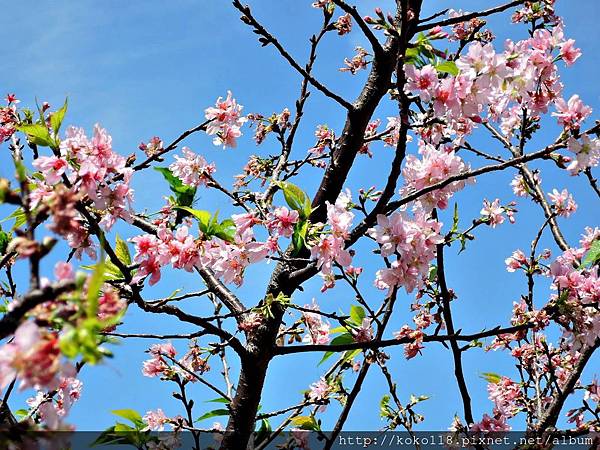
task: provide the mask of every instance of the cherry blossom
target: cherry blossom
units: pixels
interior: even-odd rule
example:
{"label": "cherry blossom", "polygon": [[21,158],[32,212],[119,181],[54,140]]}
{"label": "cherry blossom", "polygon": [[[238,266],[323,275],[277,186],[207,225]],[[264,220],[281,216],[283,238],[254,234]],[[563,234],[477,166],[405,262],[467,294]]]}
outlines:
{"label": "cherry blossom", "polygon": [[356,53],[351,59],[345,58],[344,61],[345,66],[339,69],[340,71],[345,72],[350,72],[353,76],[360,70],[366,69],[366,68],[369,63],[370,62],[366,59],[369,54],[363,47],[357,46],[355,49]]}
{"label": "cherry blossom", "polygon": [[271,233],[273,233],[277,236],[289,237],[293,234],[294,226],[299,221],[299,213],[294,210],[290,210],[285,207],[278,207],[269,216],[267,223],[267,227]]}
{"label": "cherry blossom", "polygon": [[210,107],[205,110],[205,118],[210,121],[206,129],[207,134],[215,136],[213,140],[214,145],[226,147],[235,147],[237,138],[241,136],[241,127],[248,119],[240,114],[244,106],[239,105],[233,97],[232,92],[228,90],[227,97],[224,101],[222,97],[218,98],[214,107]]}
{"label": "cherry blossom", "polygon": [[149,411],[144,415],[143,419],[147,426],[145,429],[153,431],[160,431],[164,430],[164,425],[169,423],[169,419],[160,408],[153,411]]}
{"label": "cherry blossom", "polygon": [[548,193],[549,198],[553,203],[553,205],[557,214],[564,217],[568,217],[576,211],[578,207],[573,198],[571,194],[565,189],[559,192],[557,189],[553,189],[552,193]]}
{"label": "cherry blossom", "polygon": [[551,114],[557,118],[559,124],[563,125],[565,129],[569,130],[574,129],[578,129],[581,123],[592,113],[592,109],[584,104],[580,99],[578,95],[573,95],[567,102],[562,98],[557,99],[555,102],[557,112]]}
{"label": "cherry blossom", "polygon": [[568,165],[567,170],[571,171],[572,174],[576,174],[584,169],[598,165],[600,161],[600,140],[597,138],[592,139],[585,133],[579,140],[572,136],[569,138],[568,145],[568,149],[576,155],[576,158]]}
{"label": "cherry blossom", "polygon": [[173,175],[177,177],[186,185],[194,187],[205,186],[209,181],[212,174],[216,172],[216,168],[214,164],[208,164],[202,156],[195,153],[187,147],[182,148],[183,157],[175,155],[176,162],[170,165],[169,167],[173,174]]}
{"label": "cherry blossom", "polygon": [[503,215],[505,213],[505,209],[500,204],[500,199],[496,199],[492,202],[487,201],[489,200],[484,200],[484,204],[482,209],[480,213],[488,222],[493,228],[503,223],[505,219]]}

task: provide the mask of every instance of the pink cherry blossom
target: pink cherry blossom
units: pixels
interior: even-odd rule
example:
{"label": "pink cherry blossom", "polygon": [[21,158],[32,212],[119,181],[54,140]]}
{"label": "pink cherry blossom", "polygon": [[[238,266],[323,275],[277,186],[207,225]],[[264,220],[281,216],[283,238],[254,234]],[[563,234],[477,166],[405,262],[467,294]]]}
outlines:
{"label": "pink cherry blossom", "polygon": [[187,147],[182,148],[183,157],[175,155],[176,162],[170,165],[169,167],[173,174],[178,178],[186,185],[194,187],[205,186],[209,181],[212,174],[216,172],[216,168],[214,163],[208,164],[202,156],[195,153]]}
{"label": "pink cherry blossom", "polygon": [[164,413],[159,407],[158,409],[153,411],[149,411],[144,415],[143,419],[147,426],[144,430],[159,431],[164,430],[164,425],[168,423],[169,421],[168,417]]}
{"label": "pink cherry blossom", "polygon": [[349,13],[346,14],[341,16],[340,16],[334,24],[334,26],[337,30],[338,31],[338,35],[344,35],[350,33],[350,32],[352,28],[352,19]]}
{"label": "pink cherry blossom", "polygon": [[488,222],[494,229],[498,225],[502,224],[505,220],[503,214],[505,210],[500,204],[500,199],[495,199],[491,204],[488,200],[484,200],[483,207],[480,213]]}
{"label": "pink cherry blossom", "polygon": [[310,385],[310,390],[308,394],[309,399],[314,402],[319,401],[326,400],[330,394],[331,388],[325,378],[321,377],[318,381]]}
{"label": "pink cherry blossom", "polygon": [[576,174],[581,171],[587,168],[597,166],[600,161],[600,140],[596,138],[591,139],[587,134],[583,134],[579,140],[574,137],[570,137],[568,141],[568,149],[576,155],[575,159],[568,165],[567,170],[571,171],[572,174]]}
{"label": "pink cherry blossom", "polygon": [[559,192],[557,189],[553,189],[552,193],[548,193],[549,198],[553,203],[553,205],[557,214],[564,217],[568,217],[576,211],[578,207],[573,198],[571,194],[565,189]]}
{"label": "pink cherry blossom", "polygon": [[32,165],[36,168],[41,171],[45,178],[45,182],[51,185],[56,184],[61,181],[62,176],[65,172],[68,166],[67,160],[54,156],[47,157],[41,156],[33,161]]}
{"label": "pink cherry blossom", "polygon": [[574,39],[570,39],[561,44],[560,50],[560,54],[562,58],[565,62],[567,66],[573,65],[576,60],[580,57],[582,53],[579,48],[574,47],[575,43]]}
{"label": "pink cherry blossom", "polygon": [[565,129],[578,129],[581,123],[592,113],[592,109],[581,101],[578,95],[573,95],[567,102],[562,98],[558,98],[555,102],[557,112],[551,114],[558,118],[558,123],[564,126]]}
{"label": "pink cherry blossom", "polygon": [[[315,313],[303,311],[302,317],[307,327],[307,333],[303,338],[303,342],[314,344],[328,344],[330,340],[330,323],[322,321],[322,316],[316,312]],[[315,311],[319,311],[319,307],[313,299],[312,305],[305,305],[305,309],[310,309]]]}
{"label": "pink cherry blossom", "polygon": [[528,264],[528,260],[524,253],[520,250],[516,250],[510,257],[505,260],[506,267],[508,272],[514,272],[521,268],[527,268]]}
{"label": "pink cherry blossom", "polygon": [[366,57],[370,54],[363,48],[359,46],[355,48],[356,53],[351,59],[345,58],[344,63],[345,66],[339,69],[340,71],[345,72],[350,72],[353,76],[360,70],[366,69],[369,62]]}
{"label": "pink cherry blossom", "polygon": [[299,220],[299,213],[294,210],[290,210],[286,207],[279,207],[269,214],[267,221],[267,227],[271,233],[273,233],[277,236],[289,237],[293,234],[294,226]]}
{"label": "pink cherry blossom", "polygon": [[437,70],[432,65],[427,65],[420,69],[415,68],[411,63],[404,66],[407,79],[406,89],[410,92],[412,91],[417,92],[422,101],[426,102],[430,101],[437,86],[438,82]]}
{"label": "pink cherry blossom", "polygon": [[228,91],[227,99],[223,100],[220,96],[216,102],[215,107],[210,107],[205,110],[205,115],[206,119],[211,121],[207,126],[206,130],[207,134],[216,136],[212,142],[216,145],[223,145],[223,147],[235,147],[237,138],[241,136],[241,127],[248,119],[240,114],[244,106],[239,105],[232,95],[231,91]]}
{"label": "pink cherry blossom", "polygon": [[[469,170],[469,166],[453,151],[439,150],[430,145],[422,143],[419,147],[420,159],[413,155],[407,155],[403,174],[406,181],[401,193],[409,193],[413,191],[417,191],[442,181],[453,175],[457,175]],[[435,207],[445,209],[451,196],[465,186],[466,181],[455,181],[442,188],[429,193],[421,197],[419,201],[424,208],[429,210]]]}
{"label": "pink cherry blossom", "polygon": [[485,433],[496,432],[510,431],[511,427],[506,423],[506,418],[502,416],[498,417],[491,417],[485,413],[481,421],[477,423],[471,425],[470,430],[472,432],[481,432]]}
{"label": "pink cherry blossom", "polygon": [[377,226],[368,230],[369,235],[374,238],[380,246],[382,257],[388,257],[397,254],[397,259],[392,262],[389,268],[379,270],[376,275],[375,285],[380,289],[387,289],[390,293],[392,288],[403,286],[407,292],[411,292],[417,287],[421,285],[423,277],[427,276],[429,269],[429,262],[435,257],[436,245],[444,241],[440,235],[441,223],[427,218],[422,213],[418,213],[413,220],[407,217],[405,213],[396,212],[389,216],[377,215]]}
{"label": "pink cherry blossom", "polygon": [[371,323],[372,320],[369,318],[364,318],[360,326],[356,328],[352,329],[352,336],[356,342],[368,342],[373,340],[373,329]]}

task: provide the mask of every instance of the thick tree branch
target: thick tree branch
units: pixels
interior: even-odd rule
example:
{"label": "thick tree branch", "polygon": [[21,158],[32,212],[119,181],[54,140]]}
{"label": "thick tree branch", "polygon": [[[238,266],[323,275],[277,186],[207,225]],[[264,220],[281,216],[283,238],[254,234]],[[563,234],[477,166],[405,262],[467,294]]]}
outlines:
{"label": "thick tree branch", "polygon": [[4,315],[0,321],[0,339],[3,339],[12,334],[18,327],[24,316],[31,310],[44,302],[54,300],[61,295],[74,290],[76,287],[75,282],[71,280],[65,280],[44,287],[39,289],[32,290],[28,294],[24,295],[12,309]]}

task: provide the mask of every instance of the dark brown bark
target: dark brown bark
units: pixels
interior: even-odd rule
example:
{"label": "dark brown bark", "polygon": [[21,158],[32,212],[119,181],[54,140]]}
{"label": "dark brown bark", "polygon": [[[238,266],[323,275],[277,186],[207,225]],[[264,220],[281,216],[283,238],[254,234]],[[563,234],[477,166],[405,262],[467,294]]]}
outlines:
{"label": "dark brown bark", "polygon": [[[392,86],[392,76],[397,67],[399,52],[404,53],[407,43],[414,34],[419,15],[422,0],[411,0],[407,3],[414,14],[410,21],[403,21],[404,30],[399,30],[403,46],[398,37],[389,37],[383,48],[383,52],[375,56],[367,81],[359,96],[348,111],[343,131],[332,153],[331,160],[312,203],[313,209],[310,219],[313,224],[326,219],[326,202],[334,203],[342,189],[356,157],[364,142],[365,130],[377,106]],[[248,337],[248,356],[243,362],[237,390],[232,404],[231,413],[224,438],[221,444],[221,449],[242,449],[246,447],[254,427],[256,414],[269,363],[275,354],[276,346],[276,338],[284,311],[276,303],[272,309],[273,317],[269,318]],[[274,269],[266,294],[291,296],[302,283],[315,274],[317,270],[305,272],[304,276],[291,278],[290,274],[306,268],[306,263],[282,261]],[[287,254],[292,253],[289,248]]]}

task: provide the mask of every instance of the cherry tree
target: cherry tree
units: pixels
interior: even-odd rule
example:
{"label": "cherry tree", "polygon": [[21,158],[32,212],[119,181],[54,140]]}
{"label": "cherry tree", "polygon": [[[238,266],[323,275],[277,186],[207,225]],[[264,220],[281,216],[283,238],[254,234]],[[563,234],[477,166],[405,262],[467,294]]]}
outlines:
{"label": "cherry tree", "polygon": [[[581,53],[556,14],[554,0],[517,0],[475,12],[447,10],[422,18],[423,0],[391,0],[372,11],[361,11],[346,0],[320,0],[303,6],[322,16],[322,26],[310,37],[308,61],[298,61],[247,5],[235,0],[231,3],[260,44],[283,59],[302,79],[296,103],[275,113],[244,111],[243,92],[226,92],[203,111],[204,120],[169,143],[155,136],[128,157],[100,124],[91,131],[63,124],[68,119],[67,102],[58,109],[44,103],[29,110],[12,93],[0,109],[0,136],[14,163],[14,177],[0,179],[0,200],[12,208],[12,229],[0,232],[3,314],[0,320],[0,424],[14,430],[70,430],[68,411],[83,393],[79,376],[120,350],[112,344],[142,337],[152,340],[141,373],[175,387],[182,414],[169,418],[161,408],[143,414],[129,409],[114,411],[122,422],[102,433],[99,443],[132,443],[141,448],[173,448],[178,433],[162,438],[149,433],[167,428],[191,433],[198,449],[202,431],[215,432],[221,449],[265,448],[284,431],[292,431],[287,448],[307,448],[307,431],[318,433],[326,450],[335,444],[370,372],[380,371],[388,389],[379,409],[386,428],[412,431],[425,419],[418,409],[427,396],[401,398],[388,359],[405,358],[415,365],[428,347],[442,345],[452,354],[454,385],[462,398],[461,414],[446,420],[453,434],[511,430],[511,419],[521,416],[529,437],[552,437],[600,431],[598,379],[581,377],[600,343],[600,229],[590,222],[577,242],[568,242],[560,228],[579,207],[560,179],[568,176],[600,196],[592,170],[600,163],[600,126],[592,121],[592,110],[579,95],[564,96],[560,73],[576,63]],[[485,330],[468,330],[451,310],[459,298],[446,274],[446,254],[475,245],[481,229],[508,226],[518,218],[517,203],[536,212],[540,222],[528,248],[506,247],[506,268],[524,288],[521,299],[508,298],[513,316],[489,318]],[[271,362],[309,352],[322,355],[320,379],[306,381],[306,392],[296,403],[277,411],[259,410]],[[368,74],[356,98],[346,98],[314,75],[319,47],[325,39],[342,39],[353,29],[364,43],[340,62],[340,78]],[[465,352],[479,352],[482,359],[493,350],[511,355],[517,370],[510,376],[485,373],[490,401],[488,413],[474,412],[463,366]],[[482,198],[480,215],[465,218],[453,196],[464,190],[477,190],[479,178],[512,172],[513,199]],[[193,334],[132,334],[119,331],[132,308],[173,318],[198,329]],[[216,150],[228,151],[241,170],[234,183],[219,179],[219,168],[205,155],[183,145],[195,133],[209,134]],[[323,124],[315,130],[302,126],[309,95],[323,95],[345,113],[345,124],[337,130]],[[155,170],[164,178],[164,197],[152,213],[136,208],[131,181]],[[348,178],[358,159],[385,151],[394,154],[385,174],[376,179],[365,173],[361,189],[349,189]],[[171,271],[186,271],[197,278],[198,289],[154,300],[146,292]],[[206,397],[222,405],[201,418],[225,416],[226,427],[202,428],[190,385],[202,385]],[[528,34],[524,39],[497,43],[484,18],[497,14]],[[239,295],[249,267],[263,264],[272,274],[253,299]],[[215,191],[237,211],[229,217],[202,208],[197,196],[205,190]],[[329,403],[342,405],[333,429],[322,431],[320,417]],[[236,147],[242,134],[254,135],[256,154],[243,161]],[[187,313],[185,300],[206,301],[215,308],[211,316]],[[18,389],[33,393],[19,414],[9,407],[10,395]],[[311,300],[301,296],[304,283],[320,278],[322,298]],[[314,193],[302,187],[302,173],[321,173],[320,184]],[[410,311],[413,320],[394,330],[388,325],[396,311]],[[40,276],[50,254],[62,254],[51,278]],[[538,146],[540,127],[555,127],[556,139]],[[298,133],[314,134],[313,148],[295,145]],[[340,299],[342,311],[327,304],[343,287],[353,293]],[[378,108],[386,103],[398,112],[390,117],[378,117]],[[28,266],[29,279],[13,276],[13,267]],[[222,373],[218,384],[206,378],[211,366]],[[545,179],[542,167],[552,167],[562,175]],[[544,235],[553,238],[553,249],[539,247]],[[474,144],[474,135],[487,138],[486,148]],[[130,239],[121,239],[114,229],[129,229]],[[274,156],[260,150],[268,144],[278,149]],[[378,295],[365,294],[365,286],[376,286]],[[578,406],[565,408],[575,398]]]}

